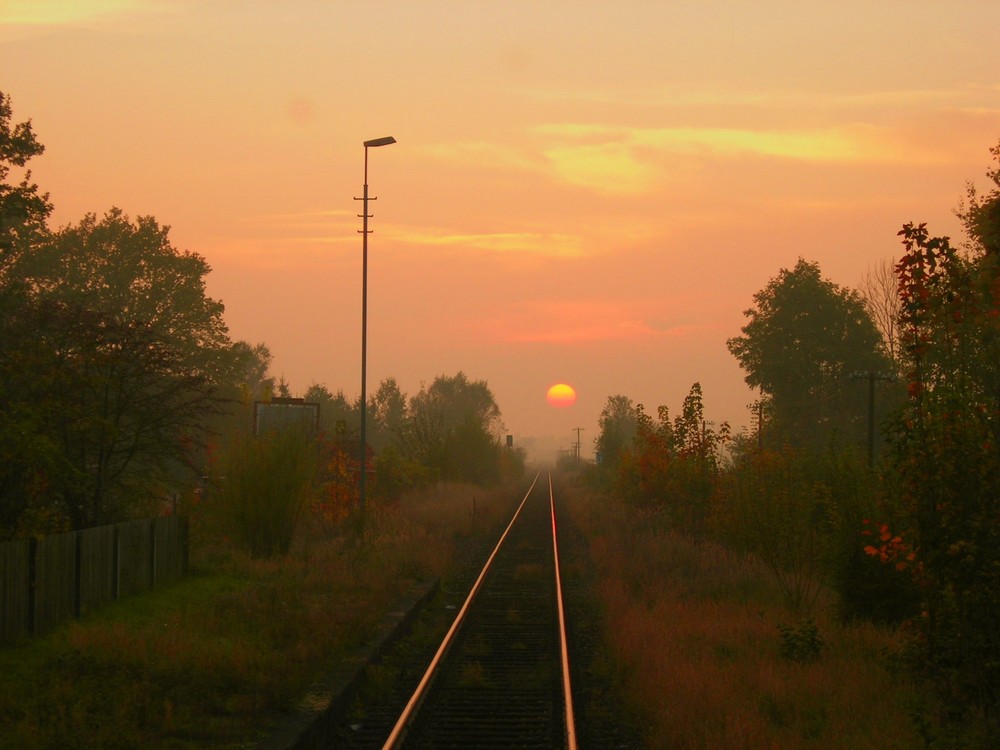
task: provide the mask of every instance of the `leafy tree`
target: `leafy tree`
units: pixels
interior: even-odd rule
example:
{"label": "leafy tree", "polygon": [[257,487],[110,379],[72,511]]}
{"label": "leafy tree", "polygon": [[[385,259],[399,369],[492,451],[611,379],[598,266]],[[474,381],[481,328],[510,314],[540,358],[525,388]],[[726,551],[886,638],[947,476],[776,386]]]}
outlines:
{"label": "leafy tree", "polygon": [[784,269],[753,297],[757,306],[744,312],[749,321],[742,329],[743,335],[730,339],[726,344],[746,372],[746,383],[763,391],[771,422],[764,431],[766,442],[775,447],[785,442],[816,448],[860,442],[867,430],[867,391],[851,375],[870,372],[889,373],[893,368],[882,348],[880,336],[859,295],[822,278],[819,265],[800,259],[793,270]]}
{"label": "leafy tree", "polygon": [[664,509],[675,523],[690,533],[704,532],[718,476],[720,448],[729,440],[729,426],[725,422],[717,429],[705,421],[702,390],[699,383],[694,383],[684,401],[681,413],[671,421],[667,407],[659,406],[656,420],[647,415],[641,404],[635,407],[636,432],[631,445],[621,456],[617,477],[618,490],[634,502],[645,505],[655,505]]}
{"label": "leafy tree", "polygon": [[400,390],[395,378],[390,377],[383,381],[369,400],[368,411],[368,432],[373,449],[378,452],[389,446],[398,448],[402,443],[408,413],[406,397]]}
{"label": "leafy tree", "polygon": [[[963,253],[954,247],[948,237],[931,237],[925,225],[906,224],[900,232],[906,250],[897,267],[903,312],[902,325],[909,398],[898,427],[897,465],[904,499],[911,513],[911,525],[897,536],[912,552],[915,572],[923,587],[925,616],[918,621],[923,669],[934,679],[952,716],[961,720],[955,726],[975,726],[986,739],[983,746],[995,746],[1000,737],[1000,452],[1000,240],[1000,167],[988,173],[996,187],[981,198],[970,187],[970,201],[960,214],[970,239]],[[888,541],[874,551],[892,563],[898,558]],[[990,151],[1000,164],[1000,144]]]}
{"label": "leafy tree", "polygon": [[[13,114],[10,98],[0,91],[0,286],[5,286],[17,277],[13,274],[18,256],[36,240],[46,232],[46,223],[52,209],[48,194],[40,193],[38,187],[31,180],[31,171],[24,168],[31,159],[42,154],[45,148],[35,137],[30,120],[15,124],[11,122]],[[8,181],[13,169],[24,170],[20,183],[12,184]]]}
{"label": "leafy tree", "polygon": [[622,395],[609,396],[599,418],[600,433],[595,440],[595,448],[601,464],[611,470],[617,466],[623,454],[631,445],[638,427],[637,415],[632,400]]}
{"label": "leafy tree", "polygon": [[360,430],[360,412],[356,405],[348,402],[342,390],[333,395],[325,385],[313,384],[305,391],[304,398],[306,402],[320,404],[320,431],[332,440],[343,440],[349,438],[357,441]]}
{"label": "leafy tree", "polygon": [[432,471],[441,479],[455,481],[490,482],[499,480],[500,435],[503,429],[500,410],[486,381],[471,381],[460,371],[453,377],[441,376],[410,399],[406,433],[404,439],[404,453]]}
{"label": "leafy tree", "polygon": [[92,215],[51,235],[20,258],[18,273],[25,282],[20,312],[6,321],[4,355],[0,363],[12,401],[11,410],[32,426],[32,438],[18,445],[44,445],[42,459],[34,461],[22,450],[18,467],[51,497],[75,527],[99,524],[125,515],[140,491],[154,489],[174,473],[178,465],[187,465],[205,434],[208,419],[221,407],[220,387],[232,374],[233,360],[220,303],[205,296],[203,276],[210,270],[200,255],[179,252],[169,243],[168,230],[149,216],[133,221],[115,208],[99,220]]}
{"label": "leafy tree", "polygon": [[233,382],[240,388],[242,400],[246,403],[251,403],[256,400],[266,400],[276,391],[275,378],[269,375],[269,369],[273,360],[273,354],[264,342],[253,345],[245,341],[237,341],[232,344],[233,369]]}
{"label": "leafy tree", "polygon": [[[56,311],[42,312],[29,304],[29,288],[20,269],[22,260],[33,242],[45,236],[47,219],[52,209],[47,194],[41,194],[25,167],[32,158],[43,153],[44,147],[36,139],[30,121],[13,124],[11,99],[0,91],[0,400],[5,405],[0,411],[0,536],[13,533],[19,520],[29,507],[32,494],[40,490],[37,473],[40,468],[51,469],[57,461],[57,448],[41,426],[42,418],[25,400],[22,388],[23,375],[30,370],[43,382],[50,377],[48,353],[38,347],[37,333],[41,318]],[[11,182],[12,172],[24,170],[20,182]],[[48,386],[35,380],[32,384],[41,393]]]}

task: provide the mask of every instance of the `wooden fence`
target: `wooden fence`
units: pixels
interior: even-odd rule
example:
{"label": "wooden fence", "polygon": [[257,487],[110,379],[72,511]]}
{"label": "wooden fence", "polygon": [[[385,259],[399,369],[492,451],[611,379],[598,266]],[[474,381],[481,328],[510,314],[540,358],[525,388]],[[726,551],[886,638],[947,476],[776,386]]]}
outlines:
{"label": "wooden fence", "polygon": [[0,543],[0,643],[43,632],[68,619],[81,616],[108,602],[176,580],[186,572],[188,559],[186,523],[181,519],[173,516],[134,521],[61,534],[39,539],[19,539]]}

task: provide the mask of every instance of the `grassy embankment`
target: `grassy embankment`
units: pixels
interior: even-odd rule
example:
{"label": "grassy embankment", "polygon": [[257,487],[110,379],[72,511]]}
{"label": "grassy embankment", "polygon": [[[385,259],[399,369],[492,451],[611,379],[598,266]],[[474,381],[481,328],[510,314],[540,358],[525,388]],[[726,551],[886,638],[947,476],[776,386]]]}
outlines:
{"label": "grassy embankment", "polygon": [[458,548],[493,533],[511,512],[515,494],[467,487],[450,487],[411,496],[392,508],[371,507],[363,536],[350,535],[304,522],[291,553],[271,560],[251,560],[212,530],[222,527],[204,508],[192,515],[192,575],[173,587],[126,599],[48,634],[0,650],[0,748],[143,748],[250,747],[265,733],[279,711],[295,703],[312,684],[367,641],[374,625],[402,594],[420,580],[446,575]]}
{"label": "grassy embankment", "polygon": [[[651,748],[753,750],[765,748],[828,750],[915,748],[924,745],[910,717],[921,704],[919,689],[893,664],[900,647],[898,634],[865,624],[845,625],[838,619],[831,598],[822,598],[811,614],[823,643],[815,660],[795,660],[782,655],[783,639],[778,626],[789,626],[794,634],[806,632],[789,609],[772,575],[763,566],[708,542],[696,542],[667,530],[657,514],[643,514],[576,488],[568,504],[572,518],[589,537],[592,562],[598,577],[598,595],[606,615],[604,626],[609,662],[598,667],[611,672]],[[819,644],[806,641],[806,655]]]}

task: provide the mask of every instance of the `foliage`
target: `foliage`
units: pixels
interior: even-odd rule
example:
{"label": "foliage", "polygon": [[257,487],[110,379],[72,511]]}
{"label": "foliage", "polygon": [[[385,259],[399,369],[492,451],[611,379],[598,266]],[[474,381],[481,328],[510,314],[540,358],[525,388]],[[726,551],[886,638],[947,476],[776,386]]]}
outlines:
{"label": "foliage", "polygon": [[223,461],[223,474],[218,494],[225,518],[242,547],[254,558],[266,558],[284,554],[290,549],[297,523],[310,495],[316,474],[316,452],[313,442],[302,430],[285,429],[270,432],[260,437],[238,440],[231,445]]}
{"label": "foliage", "polygon": [[599,419],[600,434],[595,441],[595,446],[598,462],[612,472],[621,460],[623,454],[631,445],[638,426],[633,401],[622,394],[609,397]]}
{"label": "foliage", "polygon": [[138,494],[152,495],[181,467],[191,462],[207,428],[207,420],[221,409],[222,397],[218,389],[230,372],[230,351],[220,303],[204,296],[204,278],[209,266],[197,255],[178,252],[169,242],[168,229],[147,216],[134,222],[115,208],[99,221],[93,214],[38,243],[20,260],[18,272],[24,285],[19,304],[0,323],[5,343],[0,364],[13,419],[0,432],[22,434],[5,449],[11,461],[6,478],[16,471],[15,492],[29,484],[40,485],[76,529],[125,517]]}
{"label": "foliage", "polygon": [[[11,285],[20,282],[16,268],[20,259],[31,245],[46,233],[46,222],[53,208],[47,194],[40,193],[38,187],[31,180],[31,171],[25,168],[29,160],[44,153],[44,147],[36,138],[30,120],[15,124],[11,122],[13,112],[10,97],[0,91],[0,287],[7,291]],[[22,179],[16,184],[10,184],[9,179],[13,170],[23,170]]]}
{"label": "foliage", "polygon": [[681,413],[671,421],[666,407],[660,405],[656,422],[646,412],[641,404],[635,408],[636,433],[631,446],[624,451],[618,469],[615,487],[623,496],[631,499],[633,503],[654,505],[664,510],[675,524],[689,532],[699,534],[704,532],[718,476],[720,451],[729,439],[729,426],[725,422],[717,429],[705,421],[702,391],[699,383],[694,383],[684,401]]}
{"label": "foliage", "polygon": [[408,411],[406,396],[401,392],[395,378],[390,377],[382,381],[376,391],[369,399],[367,431],[373,449],[377,452],[388,446],[400,447],[403,441]]}
{"label": "foliage", "polygon": [[267,373],[274,357],[266,344],[261,342],[253,346],[244,340],[232,343],[231,354],[233,361],[233,383],[239,388],[242,402],[249,404],[256,400],[267,401],[274,395],[276,388],[275,378]]}
{"label": "foliage", "polygon": [[369,651],[384,633],[386,614],[400,609],[401,596],[410,597],[414,581],[464,576],[459,561],[502,529],[512,510],[509,491],[476,491],[477,515],[468,512],[469,487],[441,487],[403,499],[369,518],[364,544],[347,544],[344,538],[303,522],[290,554],[259,561],[239,551],[223,536],[214,501],[184,504],[191,519],[192,574],[179,583],[124,599],[54,632],[0,649],[0,750],[35,748],[190,750],[205,748],[255,747],[274,728],[275,718],[299,703],[317,683]]}
{"label": "foliage", "polygon": [[790,629],[788,642],[798,654],[810,654],[821,641],[820,660],[795,664],[782,656],[783,639],[775,626],[788,616],[782,593],[758,560],[705,540],[696,540],[651,521],[651,510],[618,503],[614,495],[577,492],[566,498],[567,524],[577,524],[587,537],[593,575],[592,589],[602,599],[604,615],[599,634],[609,650],[608,660],[631,710],[640,714],[639,722],[645,729],[644,746],[662,748],[770,748],[797,749],[892,748],[900,750],[923,746],[909,715],[923,700],[912,677],[894,668],[884,655],[898,653],[895,633],[863,622],[841,623],[831,600],[823,595],[812,617],[815,633],[801,620]]}
{"label": "foliage", "polygon": [[726,501],[717,511],[716,523],[727,542],[735,548],[751,553],[765,563],[777,580],[790,605],[797,611],[809,612],[820,593],[825,573],[829,570],[833,532],[832,519],[834,499],[831,489],[809,454],[786,447],[783,451],[759,450],[747,456],[726,475],[723,492]]}
{"label": "foliage", "polygon": [[320,432],[330,438],[343,439],[349,438],[357,440],[360,432],[360,412],[356,403],[352,404],[348,402],[342,390],[334,394],[323,385],[313,384],[305,391],[304,398],[306,402],[320,404]]}
{"label": "foliage", "polygon": [[435,478],[446,481],[464,481],[476,483],[495,483],[500,479],[499,459],[505,449],[500,444],[500,435],[503,428],[500,412],[486,381],[471,381],[460,371],[453,377],[441,376],[410,399],[408,415],[401,443],[403,454],[427,468]]}
{"label": "foliage", "polygon": [[821,450],[833,444],[848,445],[859,443],[866,433],[867,402],[865,392],[850,376],[858,372],[891,373],[892,365],[883,350],[881,338],[859,295],[822,278],[819,265],[800,259],[793,270],[784,269],[762,290],[754,295],[755,307],[744,312],[749,321],[742,329],[743,335],[730,339],[726,345],[746,372],[746,384],[761,389],[770,419],[763,434],[765,445],[775,450],[786,442]]}
{"label": "foliage", "polygon": [[803,663],[810,663],[816,661],[821,655],[824,645],[824,641],[814,620],[810,618],[795,625],[780,624],[777,626],[781,640],[780,650],[781,656],[787,660]]}
{"label": "foliage", "polygon": [[[903,310],[902,319],[909,398],[900,420],[896,460],[902,496],[910,513],[910,525],[902,530],[902,538],[910,539],[915,555],[914,569],[923,588],[925,616],[918,620],[920,665],[938,686],[952,715],[981,726],[995,740],[1000,737],[1000,462],[1000,274],[1000,189],[981,199],[970,188],[970,204],[962,215],[971,243],[964,254],[952,246],[948,237],[931,237],[925,225],[906,224],[900,232],[905,251],[896,267]],[[1000,169],[989,173],[1000,188]],[[1000,161],[1000,145],[991,152]]]}

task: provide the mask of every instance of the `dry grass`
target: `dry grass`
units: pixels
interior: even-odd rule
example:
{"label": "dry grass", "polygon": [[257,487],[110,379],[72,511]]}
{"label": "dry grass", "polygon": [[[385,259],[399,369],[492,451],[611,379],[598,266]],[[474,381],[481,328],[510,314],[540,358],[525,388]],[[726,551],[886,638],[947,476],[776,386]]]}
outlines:
{"label": "dry grass", "polygon": [[0,748],[135,748],[248,747],[263,734],[278,712],[299,699],[310,685],[370,638],[375,624],[407,588],[420,580],[445,575],[459,549],[493,533],[513,510],[513,493],[450,486],[415,495],[390,508],[372,507],[361,533],[333,533],[321,523],[301,531],[290,554],[270,560],[253,560],[214,535],[212,513],[196,513],[192,521],[194,574],[174,587],[127,599],[50,634],[0,651]]}
{"label": "dry grass", "polygon": [[922,745],[909,717],[920,701],[916,689],[892,669],[887,655],[897,647],[892,634],[867,626],[844,626],[836,619],[829,601],[821,601],[813,615],[825,644],[819,659],[809,664],[783,659],[778,625],[795,623],[773,578],[761,565],[709,543],[698,543],[666,530],[656,515],[642,515],[580,492],[569,506],[574,519],[588,534],[607,620],[606,635],[626,698],[646,728],[650,748],[799,749],[914,748]]}

